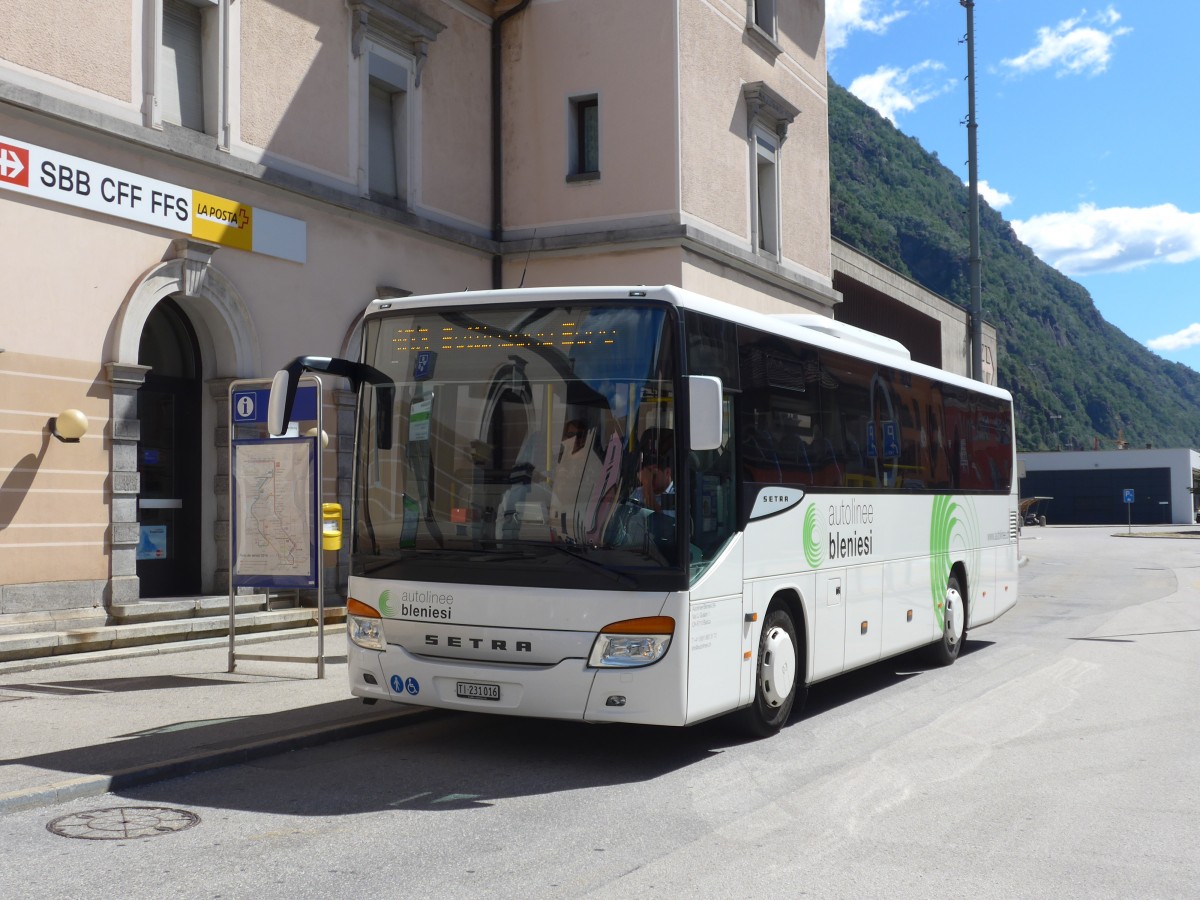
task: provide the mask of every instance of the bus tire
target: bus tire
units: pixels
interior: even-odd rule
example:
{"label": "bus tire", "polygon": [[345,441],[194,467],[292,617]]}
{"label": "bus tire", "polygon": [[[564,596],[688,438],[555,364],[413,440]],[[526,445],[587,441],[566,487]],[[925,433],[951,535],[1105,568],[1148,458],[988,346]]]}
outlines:
{"label": "bus tire", "polygon": [[927,648],[927,657],[932,664],[946,667],[955,661],[967,636],[966,619],[966,603],[957,574],[951,571],[946,588],[943,612],[943,635],[939,640]]}
{"label": "bus tire", "polygon": [[755,695],[750,706],[740,711],[740,724],[743,730],[754,737],[768,737],[777,733],[788,720],[799,698],[801,708],[807,687],[799,664],[802,656],[799,650],[794,622],[786,607],[774,606],[768,612],[761,628],[756,668]]}

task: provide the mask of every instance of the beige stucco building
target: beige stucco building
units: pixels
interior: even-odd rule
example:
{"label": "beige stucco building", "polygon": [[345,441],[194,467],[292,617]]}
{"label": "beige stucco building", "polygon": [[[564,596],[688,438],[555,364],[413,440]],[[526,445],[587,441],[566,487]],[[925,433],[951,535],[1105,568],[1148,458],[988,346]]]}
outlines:
{"label": "beige stucco building", "polygon": [[[833,313],[840,300],[831,240],[823,0],[171,0],[99,0],[77,5],[15,0],[0,31],[0,264],[5,281],[0,363],[0,613],[101,606],[141,598],[227,591],[229,381],[266,375],[298,354],[354,355],[357,317],[374,296],[523,285],[669,282],[764,311]],[[331,389],[326,422],[338,422],[327,456],[325,494],[347,499],[351,395]],[[90,427],[78,444],[55,440],[47,420],[72,407],[86,414]],[[166,559],[139,558],[139,540],[149,522],[171,538]],[[942,344],[944,360],[964,360],[957,332]]]}

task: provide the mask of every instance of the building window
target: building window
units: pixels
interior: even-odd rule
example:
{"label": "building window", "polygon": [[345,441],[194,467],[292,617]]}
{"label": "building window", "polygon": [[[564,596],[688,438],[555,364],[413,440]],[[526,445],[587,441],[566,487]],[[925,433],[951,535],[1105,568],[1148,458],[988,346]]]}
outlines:
{"label": "building window", "polygon": [[774,40],[777,36],[776,31],[776,0],[751,0],[752,5],[751,16],[753,25]]}
{"label": "building window", "polygon": [[595,180],[600,176],[599,151],[599,133],[598,96],[594,94],[569,98],[569,150],[568,181]]}
{"label": "building window", "polygon": [[432,43],[446,26],[423,13],[407,0],[387,0],[386,4],[373,0],[348,0],[347,4],[351,17],[351,51],[360,68],[359,157],[359,190],[363,195],[384,201],[393,200],[411,207],[417,200],[420,158],[416,123],[420,120],[420,89],[422,72]]}
{"label": "building window", "polygon": [[369,60],[367,172],[369,193],[391,199],[408,200],[410,146],[409,135],[408,72],[405,67],[372,51]]}
{"label": "building window", "polygon": [[776,259],[781,256],[782,238],[780,155],[789,125],[799,113],[798,109],[762,81],[744,86],[743,91],[747,112],[747,135],[750,146],[751,214],[751,241],[755,251]]}
{"label": "building window", "polygon": [[161,45],[158,57],[157,87],[160,121],[202,132],[215,132],[215,127],[206,128],[206,124],[215,116],[210,112],[206,117],[206,99],[206,75],[211,78],[215,60],[210,61],[214,50],[205,36],[212,33],[212,22],[206,21],[207,17],[216,14],[218,7],[216,0],[162,0]]}
{"label": "building window", "polygon": [[762,134],[755,134],[755,175],[754,194],[756,210],[756,246],[759,251],[778,258],[780,248],[779,239],[779,183],[777,166],[778,148],[777,142]]}

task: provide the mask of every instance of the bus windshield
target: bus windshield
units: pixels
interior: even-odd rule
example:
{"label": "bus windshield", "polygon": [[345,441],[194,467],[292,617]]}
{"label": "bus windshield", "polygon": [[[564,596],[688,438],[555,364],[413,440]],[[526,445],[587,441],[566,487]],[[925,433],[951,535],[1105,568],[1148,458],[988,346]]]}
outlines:
{"label": "bus windshield", "polygon": [[677,370],[673,311],[668,306],[583,302],[553,305],[512,305],[434,309],[370,318],[364,327],[364,360],[395,383],[390,448],[378,448],[376,416],[389,407],[365,385],[360,405],[352,563],[353,574],[435,581],[631,589],[674,589],[687,584],[677,542],[674,474],[678,469],[675,439]]}

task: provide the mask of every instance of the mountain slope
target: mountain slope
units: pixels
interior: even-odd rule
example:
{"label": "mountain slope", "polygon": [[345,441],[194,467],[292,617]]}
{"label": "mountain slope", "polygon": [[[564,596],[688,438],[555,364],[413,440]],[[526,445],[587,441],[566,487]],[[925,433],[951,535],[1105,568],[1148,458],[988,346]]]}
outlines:
{"label": "mountain slope", "polygon": [[[1014,394],[1019,450],[1044,450],[1067,446],[1112,448],[1122,435],[1131,447],[1200,447],[1200,373],[1156,355],[1102,318],[1085,289],[1037,258],[999,214],[980,201],[983,317],[997,326],[999,383]],[[968,190],[951,170],[847,91],[830,80],[831,219],[834,236],[960,305],[969,306],[968,257]]]}

